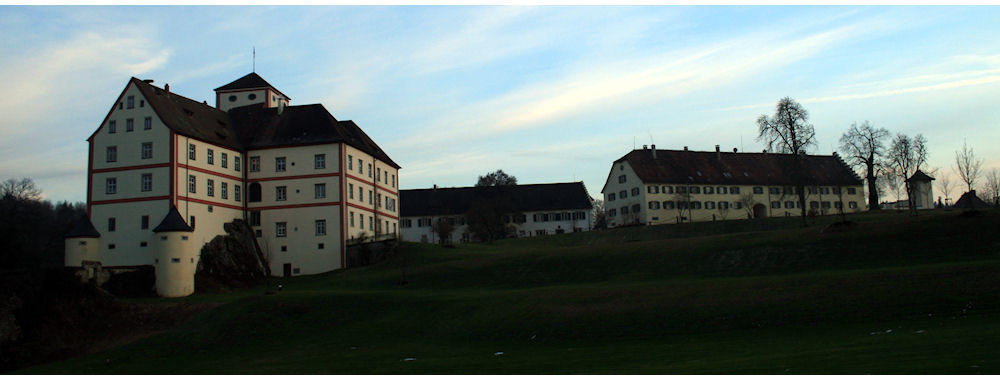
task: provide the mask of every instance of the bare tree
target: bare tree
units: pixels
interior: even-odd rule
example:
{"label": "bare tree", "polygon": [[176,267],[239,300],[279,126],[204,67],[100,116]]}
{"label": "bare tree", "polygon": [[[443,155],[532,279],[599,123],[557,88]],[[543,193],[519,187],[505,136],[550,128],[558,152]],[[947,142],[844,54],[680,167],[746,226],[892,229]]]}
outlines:
{"label": "bare tree", "polygon": [[726,201],[719,201],[717,207],[719,216],[723,221],[727,219],[729,211],[729,203]]}
{"label": "bare tree", "polygon": [[753,219],[753,207],[757,202],[752,191],[750,192],[746,192],[740,195],[739,200],[747,214],[747,219]]}
{"label": "bare tree", "polygon": [[949,174],[942,172],[935,176],[937,183],[937,187],[939,192],[944,196],[945,202],[944,206],[949,206],[947,202],[950,198],[950,194],[953,189],[954,185]]}
{"label": "bare tree", "polygon": [[675,208],[678,215],[677,219],[679,224],[684,221],[684,215],[685,209],[688,213],[687,219],[690,224],[692,215],[691,206],[691,190],[689,186],[676,186],[676,191],[673,197],[675,204]]}
{"label": "bare tree", "polygon": [[445,245],[451,243],[451,236],[455,228],[452,222],[446,218],[438,218],[436,222],[432,224],[431,228],[434,233],[438,235],[439,245]]}
{"label": "bare tree", "polygon": [[916,213],[915,202],[910,184],[906,179],[918,170],[921,164],[925,163],[927,159],[926,140],[921,134],[917,134],[914,138],[910,138],[900,132],[893,141],[890,149],[887,155],[887,160],[893,172],[897,179],[903,181],[908,199],[907,201],[910,211],[915,214]]}
{"label": "bare tree", "polygon": [[988,193],[988,197],[991,198],[990,203],[994,205],[994,207],[1000,206],[1000,169],[994,168],[986,172],[985,180],[986,178],[986,189]]}
{"label": "bare tree", "polygon": [[41,190],[37,188],[33,180],[25,177],[18,180],[11,178],[0,183],[0,199],[12,199],[22,201],[35,201],[40,199],[41,195]]}
{"label": "bare tree", "polygon": [[977,159],[972,148],[968,147],[964,141],[962,150],[956,151],[955,155],[956,163],[956,172],[959,176],[967,185],[968,191],[972,191],[976,181],[981,174],[982,159]]}
{"label": "bare tree", "polygon": [[867,119],[859,126],[854,122],[848,131],[842,135],[840,148],[849,165],[856,168],[861,167],[865,168],[865,176],[868,187],[869,209],[874,210],[879,208],[879,200],[877,188],[877,177],[885,152],[885,140],[891,135],[886,128],[874,128]]}
{"label": "bare tree", "polygon": [[788,170],[798,192],[803,224],[807,224],[806,219],[806,205],[804,183],[803,162],[807,147],[816,146],[815,132],[814,127],[808,123],[808,113],[801,104],[786,96],[777,103],[775,113],[772,117],[761,115],[757,120],[759,134],[757,140],[766,142],[769,150],[791,154],[792,158],[791,166]]}
{"label": "bare tree", "polygon": [[608,221],[605,206],[605,202],[600,199],[596,199],[592,200],[593,207],[592,211],[593,217],[593,229],[606,229]]}

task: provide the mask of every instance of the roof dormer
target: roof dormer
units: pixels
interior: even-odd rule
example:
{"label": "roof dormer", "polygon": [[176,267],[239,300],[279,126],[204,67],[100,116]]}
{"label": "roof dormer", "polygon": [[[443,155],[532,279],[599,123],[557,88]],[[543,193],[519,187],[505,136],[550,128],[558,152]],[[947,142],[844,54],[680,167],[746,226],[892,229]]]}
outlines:
{"label": "roof dormer", "polygon": [[230,83],[215,89],[217,96],[217,100],[216,107],[223,111],[227,111],[232,108],[253,104],[263,104],[265,108],[272,108],[282,106],[287,106],[290,98],[283,94],[254,72],[252,72]]}

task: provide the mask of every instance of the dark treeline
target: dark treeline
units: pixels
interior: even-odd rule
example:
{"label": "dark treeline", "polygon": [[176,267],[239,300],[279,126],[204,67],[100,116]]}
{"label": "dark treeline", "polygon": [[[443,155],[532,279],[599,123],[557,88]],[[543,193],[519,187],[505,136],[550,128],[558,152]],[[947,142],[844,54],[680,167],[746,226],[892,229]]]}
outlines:
{"label": "dark treeline", "polygon": [[86,210],[84,203],[59,202],[55,203],[35,197],[20,196],[7,192],[0,197],[0,249],[0,272],[21,271],[63,266],[64,237],[85,214]]}

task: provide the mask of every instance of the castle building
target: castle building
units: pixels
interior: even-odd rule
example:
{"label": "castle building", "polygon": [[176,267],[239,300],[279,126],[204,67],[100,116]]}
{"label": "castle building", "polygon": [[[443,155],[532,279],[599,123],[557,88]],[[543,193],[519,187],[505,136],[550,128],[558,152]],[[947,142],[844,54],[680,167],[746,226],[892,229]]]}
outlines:
{"label": "castle building", "polygon": [[467,243],[475,238],[468,230],[468,212],[479,203],[506,203],[513,212],[502,216],[510,237],[526,237],[586,231],[592,229],[592,202],[582,182],[518,185],[495,187],[471,187],[415,189],[402,190],[399,195],[403,205],[401,211],[401,237],[403,241],[432,242],[438,240],[432,226],[440,220],[444,220],[453,225],[452,239]]}
{"label": "castle building", "polygon": [[[654,147],[637,149],[614,161],[602,191],[605,198],[605,207],[609,227],[644,224],[654,224],[786,216],[801,216],[800,200],[792,174],[794,166],[793,157],[789,154],[721,152],[716,145],[716,151],[658,150]],[[807,213],[818,215],[864,211],[865,201],[861,179],[835,154],[830,156],[808,155],[801,156],[801,172],[806,191]]]}
{"label": "castle building", "polygon": [[158,292],[163,296],[183,296],[193,293],[193,274],[203,246],[216,236],[224,234],[223,224],[238,219],[248,221],[256,236],[256,244],[272,273],[288,276],[319,273],[346,267],[346,242],[361,235],[390,240],[398,234],[398,166],[355,122],[337,120],[320,104],[289,106],[290,99],[254,72],[216,89],[215,107],[171,92],[169,85],[155,87],[152,80],[130,79],[97,129],[89,138],[87,209],[89,219],[66,238],[66,266],[81,267],[96,263],[106,268],[156,267]]}

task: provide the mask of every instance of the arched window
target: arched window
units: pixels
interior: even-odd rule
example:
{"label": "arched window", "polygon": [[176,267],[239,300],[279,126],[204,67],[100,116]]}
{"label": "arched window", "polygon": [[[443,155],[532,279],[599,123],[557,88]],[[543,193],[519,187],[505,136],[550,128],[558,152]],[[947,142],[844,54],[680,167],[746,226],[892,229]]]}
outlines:
{"label": "arched window", "polygon": [[261,185],[258,183],[251,183],[248,190],[248,202],[261,202]]}

